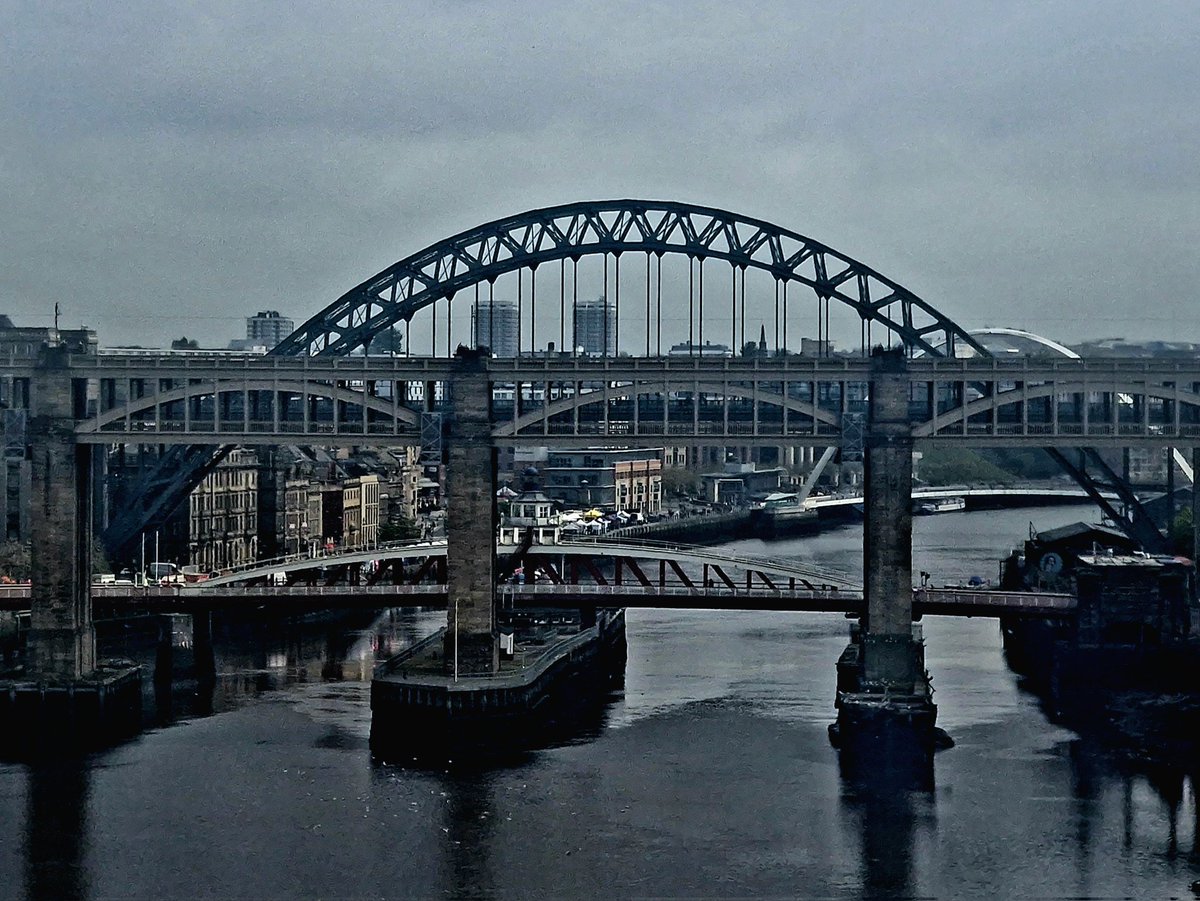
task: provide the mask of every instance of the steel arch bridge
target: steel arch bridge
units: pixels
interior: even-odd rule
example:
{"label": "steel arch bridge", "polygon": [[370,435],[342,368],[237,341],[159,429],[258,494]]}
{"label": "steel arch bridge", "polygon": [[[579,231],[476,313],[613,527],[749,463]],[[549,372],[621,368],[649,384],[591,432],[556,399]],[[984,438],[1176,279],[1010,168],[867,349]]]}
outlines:
{"label": "steel arch bridge", "polygon": [[[450,356],[450,301],[472,286],[478,316],[480,285],[492,287],[500,276],[517,272],[517,355],[521,356],[525,272],[529,277],[530,331],[538,322],[536,279],[538,267],[559,261],[559,335],[567,331],[566,265],[594,255],[604,258],[604,337],[600,353],[587,354],[592,363],[621,366],[619,336],[609,336],[609,258],[616,263],[611,326],[620,333],[620,260],[631,255],[645,257],[645,357],[655,357],[650,336],[657,325],[656,349],[662,361],[662,259],[669,254],[686,257],[688,269],[687,311],[689,350],[697,330],[704,343],[705,261],[723,262],[732,274],[731,304],[718,312],[731,318],[734,338],[740,314],[744,339],[747,270],[763,271],[775,284],[776,349],[787,351],[788,285],[797,283],[817,299],[818,344],[829,335],[829,306],[840,305],[861,320],[864,351],[871,341],[870,324],[877,323],[911,355],[937,358],[965,350],[983,358],[992,356],[982,342],[912,292],[865,265],[817,241],[768,222],[717,209],[673,202],[621,200],[577,203],[530,211],[475,227],[404,258],[342,295],[272,351],[275,360],[342,357],[371,350],[375,337],[427,309],[433,329],[432,350],[437,351],[437,304],[444,299],[446,355]],[[1172,379],[1137,392],[1146,398],[1134,415],[1141,425],[1124,424],[1115,402],[1097,426],[1082,401],[1081,425],[1061,424],[1053,397],[1065,389],[1059,372],[1042,381],[1025,373],[1008,385],[977,386],[971,400],[966,379],[951,404],[940,403],[917,436],[953,435],[957,441],[1010,440],[1017,425],[1024,444],[1034,436],[1078,427],[1080,438],[1161,431],[1157,420],[1174,418],[1172,434],[1189,430],[1191,394]],[[839,411],[821,408],[812,397],[792,397],[765,383],[759,371],[739,380],[700,354],[688,380],[694,407],[703,392],[724,397],[719,436],[692,411],[697,441],[703,424],[714,437],[732,438],[730,402],[754,408],[749,422],[737,424],[746,440],[837,440]],[[510,422],[497,421],[496,440],[547,437],[564,426],[579,432],[579,408],[601,406],[605,428],[594,439],[608,435],[612,404],[632,406],[631,438],[645,433],[637,421],[643,395],[658,395],[663,434],[682,435],[666,413],[666,396],[680,385],[670,378],[657,385],[640,372],[628,381],[606,370],[600,383],[571,385],[571,393],[523,411],[515,393]],[[172,446],[129,498],[103,537],[111,550],[129,546],[139,534],[165,519],[226,453],[208,441]],[[420,414],[393,400],[354,396],[335,380],[317,392],[334,406],[359,403],[364,434],[385,438],[419,430]],[[147,405],[155,407],[153,440],[165,438],[159,424],[178,418],[183,433],[175,442],[194,432],[187,411],[198,390],[195,379],[187,379]],[[1052,449],[1055,459],[1105,507],[1100,487],[1119,484],[1094,452],[1081,451],[1079,463]],[[240,416],[253,427],[250,401],[258,395],[280,398],[290,384],[276,372],[260,385],[239,384],[231,394],[244,393]],[[1122,495],[1138,539],[1149,546],[1161,538],[1128,490]],[[95,420],[96,437],[132,423],[130,409]],[[773,406],[781,410],[779,429],[760,436],[759,411]],[[312,396],[306,372],[291,387],[295,396]],[[306,413],[301,423],[290,423],[300,441],[312,425]],[[1029,416],[1041,399],[1050,411],[1036,421]],[[783,303],[784,343],[778,343],[779,304]],[[519,393],[524,363],[517,359],[513,373]],[[1017,410],[1017,420],[1005,424],[1001,406]],[[1167,413],[1153,413],[1152,396],[1167,404]],[[572,297],[572,329],[578,328],[577,297]],[[1064,386],[1085,399],[1088,385]],[[222,395],[215,379],[210,393],[217,407]],[[220,432],[220,414],[213,413],[212,432]],[[184,412],[162,415],[173,404]]]}
{"label": "steel arch bridge", "polygon": [[[369,349],[374,338],[403,320],[407,325],[418,311],[430,307],[436,349],[436,302],[451,299],[460,291],[486,283],[490,288],[503,273],[518,273],[518,352],[524,270],[530,270],[530,303],[536,303],[536,276],[539,265],[560,260],[559,333],[565,331],[565,264],[599,254],[604,262],[604,351],[609,350],[608,259],[615,259],[614,329],[620,330],[620,260],[625,254],[643,253],[646,267],[646,354],[650,355],[651,318],[657,318],[659,345],[662,337],[662,260],[665,255],[683,255],[688,261],[689,346],[698,322],[699,342],[704,344],[704,262],[715,259],[732,267],[733,317],[738,313],[737,287],[741,275],[741,312],[746,306],[746,270],[765,270],[776,282],[776,322],[781,294],[786,337],[788,285],[798,283],[816,297],[818,327],[828,339],[830,304],[850,308],[861,319],[864,351],[871,342],[870,325],[877,322],[910,353],[921,350],[937,356],[939,345],[950,353],[961,344],[985,356],[988,352],[962,328],[913,292],[858,261],[812,239],[772,223],[710,207],[663,201],[618,200],[574,203],[525,212],[470,229],[405,258],[353,288],[309,320],[270,353],[277,356],[344,355]],[[171,448],[124,500],[122,513],[105,529],[104,542],[114,553],[132,546],[138,535],[164,521],[228,452],[199,446]],[[651,311],[652,260],[657,260],[657,310]],[[692,292],[693,271],[699,278],[698,298]],[[578,327],[577,310],[572,309],[572,328]]]}
{"label": "steel arch bridge", "polygon": [[[806,236],[765,221],[714,208],[674,202],[625,199],[574,203],[530,211],[475,227],[404,258],[351,289],[303,325],[272,352],[280,354],[343,354],[367,347],[376,335],[400,321],[409,322],[418,311],[480,283],[493,283],[501,274],[529,269],[533,280],[539,265],[594,255],[613,256],[618,262],[623,254],[644,253],[649,274],[650,258],[679,253],[702,265],[708,259],[724,261],[736,270],[757,269],[769,273],[783,289],[792,281],[810,289],[823,304],[834,300],[854,310],[864,323],[877,322],[910,349],[952,355],[960,342],[985,356],[987,352],[971,335],[919,296],[864,264]],[[647,291],[647,319],[652,316]]]}

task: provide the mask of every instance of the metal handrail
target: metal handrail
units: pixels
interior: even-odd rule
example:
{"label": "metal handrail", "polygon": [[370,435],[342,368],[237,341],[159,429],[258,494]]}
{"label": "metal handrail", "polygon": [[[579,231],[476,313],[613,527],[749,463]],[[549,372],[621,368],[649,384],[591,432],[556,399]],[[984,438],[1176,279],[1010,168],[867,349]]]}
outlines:
{"label": "metal handrail", "polygon": [[703,546],[653,540],[620,537],[616,540],[606,540],[604,536],[585,538],[560,539],[559,544],[570,546],[630,546],[652,550],[672,551],[685,553],[694,552],[698,556],[749,567],[756,567],[806,578],[815,577],[819,579],[840,580],[848,587],[861,587],[860,583],[853,581],[849,573],[809,567],[803,564],[791,563],[783,564],[777,559],[757,557],[750,555],[718,554]]}

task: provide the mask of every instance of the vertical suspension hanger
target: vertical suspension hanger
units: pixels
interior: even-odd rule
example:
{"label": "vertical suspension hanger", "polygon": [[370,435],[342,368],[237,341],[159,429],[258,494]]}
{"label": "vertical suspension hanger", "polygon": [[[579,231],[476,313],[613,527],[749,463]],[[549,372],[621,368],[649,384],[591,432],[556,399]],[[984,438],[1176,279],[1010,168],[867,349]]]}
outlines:
{"label": "vertical suspension hanger", "polygon": [[657,297],[656,302],[657,326],[656,330],[657,352],[657,356],[662,356],[661,328],[662,324],[662,274],[661,270],[662,262],[662,255],[660,252],[658,256],[656,270],[657,274],[656,293]]}
{"label": "vertical suspension hanger", "polygon": [[[745,347],[746,341],[746,268],[742,265],[742,347]],[[737,270],[734,270],[734,275],[737,275]]]}
{"label": "vertical suspension hanger", "polygon": [[645,356],[650,357],[651,331],[651,253],[648,251],[646,255],[646,272],[645,276],[646,294],[645,341]]}
{"label": "vertical suspension hanger", "polygon": [[609,272],[608,255],[606,251],[603,255],[602,333],[602,359],[607,359],[608,355],[608,334]]}
{"label": "vertical suspension hanger", "polygon": [[689,253],[688,257],[689,271],[689,320],[688,343],[688,351],[689,357],[693,355],[695,346],[694,317],[695,296],[694,287],[694,273],[693,258]]}
{"label": "vertical suspension hanger", "polygon": [[537,265],[535,262],[531,267],[530,312],[530,349],[531,355],[536,355],[537,351],[536,340],[536,275]]}
{"label": "vertical suspension hanger", "polygon": [[780,356],[780,323],[779,316],[780,312],[779,305],[779,280],[775,277],[774,284],[774,327],[773,340],[776,356]]}
{"label": "vertical suspension hanger", "polygon": [[620,269],[621,252],[619,251],[614,254],[614,259],[615,271],[613,327],[614,332],[613,339],[613,357],[619,356],[620,318],[620,292],[621,288]]}
{"label": "vertical suspension hanger", "polygon": [[737,341],[738,322],[737,307],[737,271],[735,266],[731,266],[731,316],[730,320],[731,332],[730,343],[732,352],[736,356],[738,352],[739,345]]}
{"label": "vertical suspension hanger", "polygon": [[472,347],[477,349],[479,344],[478,338],[479,328],[479,284],[477,281],[474,286],[474,295],[473,310],[471,320],[471,341]]}

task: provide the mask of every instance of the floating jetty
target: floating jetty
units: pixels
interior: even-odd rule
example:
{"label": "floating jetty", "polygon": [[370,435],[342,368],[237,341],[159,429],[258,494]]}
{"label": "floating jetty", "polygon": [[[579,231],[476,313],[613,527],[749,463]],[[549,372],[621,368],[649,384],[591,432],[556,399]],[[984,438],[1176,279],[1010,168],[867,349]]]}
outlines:
{"label": "floating jetty", "polygon": [[446,632],[444,628],[377,666],[371,686],[371,748],[383,759],[408,759],[459,751],[494,753],[524,750],[543,743],[549,726],[572,719],[605,698],[612,689],[623,684],[627,651],[624,609],[600,609],[592,622],[562,618],[502,632],[500,668],[495,674],[456,677],[446,653]]}

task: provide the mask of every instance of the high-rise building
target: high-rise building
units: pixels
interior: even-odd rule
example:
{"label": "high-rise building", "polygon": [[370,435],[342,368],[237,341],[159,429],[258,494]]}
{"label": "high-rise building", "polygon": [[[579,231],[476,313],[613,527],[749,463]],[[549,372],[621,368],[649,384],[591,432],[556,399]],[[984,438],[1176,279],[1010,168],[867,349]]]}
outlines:
{"label": "high-rise building", "polygon": [[575,316],[575,330],[576,350],[586,355],[616,356],[616,316],[615,309],[603,295],[593,300],[582,301],[577,306]]}
{"label": "high-rise building", "polygon": [[246,338],[248,343],[259,344],[271,349],[294,331],[294,323],[292,319],[283,316],[277,311],[267,310],[257,312],[254,316],[246,318]]}
{"label": "high-rise building", "polygon": [[488,347],[493,357],[516,357],[518,352],[518,307],[512,300],[491,299],[483,298],[472,309],[472,333],[475,347]]}

